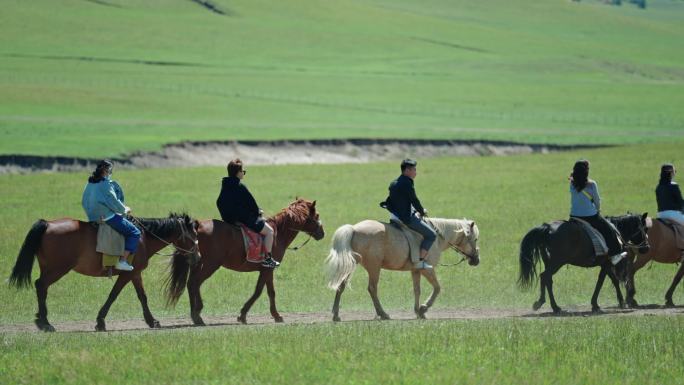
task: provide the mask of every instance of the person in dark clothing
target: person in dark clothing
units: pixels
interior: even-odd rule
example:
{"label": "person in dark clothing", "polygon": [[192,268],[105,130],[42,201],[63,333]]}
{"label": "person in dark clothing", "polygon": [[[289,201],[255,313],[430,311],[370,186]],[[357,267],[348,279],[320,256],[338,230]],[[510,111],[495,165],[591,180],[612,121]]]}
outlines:
{"label": "person in dark clothing", "polygon": [[658,209],[657,217],[672,220],[684,226],[684,200],[680,189],[677,183],[673,182],[673,178],[676,173],[675,165],[669,164],[662,164],[659,183],[655,190]]}
{"label": "person in dark clothing", "polygon": [[416,194],[414,187],[414,180],[417,175],[417,161],[405,158],[400,165],[402,174],[389,184],[389,195],[383,206],[391,213],[392,219],[397,219],[413,230],[421,234],[423,239],[420,245],[420,251],[419,260],[413,261],[415,269],[430,269],[434,268],[425,261],[429,250],[436,239],[436,233],[434,229],[421,218],[426,215],[426,211],[421,204]]}
{"label": "person in dark clothing", "polygon": [[279,266],[279,262],[275,261],[272,257],[272,250],[274,235],[274,230],[262,217],[263,210],[260,210],[254,198],[246,186],[241,181],[248,171],[243,168],[243,162],[239,159],[234,159],[227,164],[228,177],[224,177],[222,181],[222,187],[218,198],[216,204],[223,221],[234,224],[238,222],[242,223],[253,231],[262,235],[264,240],[264,245],[267,251],[267,255],[261,265],[268,268],[275,268]]}
{"label": "person in dark clothing", "polygon": [[585,160],[580,160],[575,163],[570,179],[570,188],[571,204],[570,217],[578,218],[587,222],[601,233],[605,240],[612,263],[616,264],[628,254],[622,250],[617,233],[612,226],[600,213],[600,205],[601,201],[596,181],[589,179],[589,161]]}

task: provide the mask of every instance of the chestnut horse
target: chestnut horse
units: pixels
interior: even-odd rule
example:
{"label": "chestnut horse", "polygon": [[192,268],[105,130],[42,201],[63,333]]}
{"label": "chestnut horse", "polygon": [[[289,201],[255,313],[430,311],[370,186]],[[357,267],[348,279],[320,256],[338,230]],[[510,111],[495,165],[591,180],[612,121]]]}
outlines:
{"label": "chestnut horse", "polygon": [[[361,264],[368,273],[368,289],[378,317],[385,320],[390,318],[381,305],[378,297],[377,288],[381,269],[407,271],[411,271],[415,298],[414,310],[418,318],[425,318],[425,314],[434,302],[441,289],[434,269],[426,270],[415,270],[409,256],[412,242],[416,247],[422,237],[413,231],[407,236],[393,225],[373,220],[365,220],[354,225],[347,224],[338,228],[334,234],[330,251],[326,260],[328,280],[328,287],[336,291],[333,307],[333,321],[340,321],[339,308],[341,296],[345,289],[357,264]],[[477,244],[479,236],[479,230],[474,221],[469,220],[431,218],[426,219],[436,231],[438,236],[436,241],[430,249],[426,261],[435,266],[439,263],[442,252],[451,248],[462,254],[471,266],[477,266],[479,262],[479,248]],[[426,303],[420,305],[420,280],[422,274],[434,288]]]}
{"label": "chestnut horse", "polygon": [[[29,288],[34,260],[37,255],[40,268],[40,276],[35,282],[38,304],[38,311],[35,322],[39,329],[45,331],[55,331],[54,327],[48,322],[46,300],[49,287],[72,269],[81,274],[96,277],[104,277],[109,275],[102,265],[102,254],[96,252],[97,227],[89,223],[67,218],[50,221],[38,220],[29,231],[21,248],[9,281],[11,286],[22,288]],[[107,300],[98,313],[96,331],[106,331],[105,319],[110,307],[126,284],[132,281],[143,309],[144,319],[150,328],[157,328],[161,325],[150,313],[142,279],[142,271],[147,267],[149,259],[158,251],[171,244],[175,246],[174,257],[197,260],[197,221],[193,221],[187,214],[177,214],[171,213],[168,218],[130,218],[140,228],[142,235],[132,263],[134,270],[129,272],[113,270],[112,274],[118,276]]]}
{"label": "chestnut horse", "polygon": [[[649,217],[646,222],[649,224],[647,233],[649,238],[650,250],[630,253],[629,260],[626,286],[627,290],[627,304],[631,307],[638,307],[638,304],[634,298],[636,291],[634,281],[634,274],[651,260],[661,263],[680,263],[682,258],[682,250],[677,248],[674,231],[659,220],[655,220]],[[674,307],[672,296],[677,286],[684,275],[684,264],[681,264],[670,286],[665,295],[666,307]]]}
{"label": "chestnut horse", "polygon": [[[190,266],[185,259],[175,257],[168,278],[167,296],[168,304],[172,305],[176,303],[187,284],[193,323],[200,326],[205,325],[200,315],[203,305],[200,290],[201,284],[222,266],[238,272],[248,272],[259,271],[259,275],[254,293],[242,307],[238,321],[246,324],[246,316],[253,303],[260,297],[265,284],[269,297],[271,314],[276,322],[284,322],[276,308],[273,269],[263,267],[258,263],[247,262],[242,233],[239,227],[219,220],[205,220],[200,222],[198,230],[199,247],[202,257],[196,265]],[[277,261],[283,261],[286,250],[301,230],[317,240],[324,238],[324,231],[315,207],[316,203],[302,199],[297,199],[274,216],[267,219],[275,233],[272,257]]]}

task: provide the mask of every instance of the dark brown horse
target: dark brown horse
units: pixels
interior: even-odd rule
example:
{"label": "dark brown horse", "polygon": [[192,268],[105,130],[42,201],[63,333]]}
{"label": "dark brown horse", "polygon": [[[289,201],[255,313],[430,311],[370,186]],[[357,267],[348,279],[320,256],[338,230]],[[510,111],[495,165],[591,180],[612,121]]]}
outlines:
{"label": "dark brown horse", "polygon": [[[51,221],[37,220],[29,231],[21,248],[10,278],[10,285],[20,288],[29,288],[31,283],[31,272],[36,254],[40,268],[40,276],[35,282],[38,304],[38,311],[35,322],[39,329],[46,331],[55,331],[54,327],[48,322],[46,300],[49,286],[54,283],[71,270],[88,276],[101,277],[107,276],[108,272],[102,268],[102,254],[96,252],[97,228],[90,223],[72,219],[66,218]],[[168,218],[153,219],[147,218],[132,218],[133,223],[140,228],[142,235],[133,262],[134,270],[129,272],[115,270],[111,273],[118,276],[107,300],[98,313],[96,331],[106,331],[105,319],[110,307],[126,284],[132,281],[142,306],[145,322],[152,328],[160,327],[159,322],[150,314],[141,274],[148,264],[149,258],[164,247],[171,244],[175,246],[174,257],[188,259],[193,263],[197,258],[197,231],[198,223],[185,214],[178,215],[171,213]]]}
{"label": "dark brown horse", "polygon": [[[240,272],[260,272],[254,293],[242,307],[238,321],[245,323],[248,311],[266,286],[270,303],[270,312],[276,322],[284,322],[276,308],[273,270],[262,267],[259,263],[246,262],[246,255],[241,231],[238,227],[219,220],[201,220],[198,231],[199,247],[202,257],[196,265],[190,266],[184,258],[174,258],[168,281],[167,296],[169,304],[175,304],[182,293],[187,283],[192,319],[195,325],[205,325],[200,315],[203,306],[200,289],[203,282],[222,266]],[[276,261],[282,261],[288,247],[300,231],[307,233],[316,240],[324,238],[324,231],[315,207],[316,202],[298,199],[266,221],[275,229],[275,238],[272,255]]]}
{"label": "dark brown horse", "polygon": [[[623,259],[614,268],[607,256],[595,257],[592,243],[589,237],[579,224],[573,221],[558,221],[544,224],[529,231],[521,242],[519,259],[520,265],[520,272],[518,282],[521,288],[530,288],[537,273],[536,266],[540,260],[544,263],[545,269],[540,275],[540,281],[541,291],[539,299],[533,304],[533,310],[538,310],[545,302],[547,289],[553,313],[561,313],[561,308],[557,305],[553,292],[553,283],[552,276],[563,266],[567,264],[583,267],[597,267],[601,268],[594,292],[591,299],[592,311],[596,312],[600,311],[597,299],[604,282],[606,275],[610,278],[615,288],[620,308],[625,306],[616,272],[621,275],[627,264]],[[606,218],[616,226],[628,247],[648,248],[648,241],[645,228],[646,212],[643,216],[633,215]]]}
{"label": "dark brown horse", "polygon": [[[647,223],[650,224],[647,234],[649,239],[650,249],[646,252],[634,252],[630,253],[628,267],[626,287],[627,289],[627,304],[631,307],[638,307],[638,304],[634,297],[636,293],[634,278],[635,273],[644,266],[651,260],[661,263],[680,263],[682,256],[682,251],[677,248],[674,231],[660,221],[648,218]],[[665,295],[666,306],[670,307],[674,307],[672,296],[677,286],[684,275],[684,264],[681,264],[670,286]]]}

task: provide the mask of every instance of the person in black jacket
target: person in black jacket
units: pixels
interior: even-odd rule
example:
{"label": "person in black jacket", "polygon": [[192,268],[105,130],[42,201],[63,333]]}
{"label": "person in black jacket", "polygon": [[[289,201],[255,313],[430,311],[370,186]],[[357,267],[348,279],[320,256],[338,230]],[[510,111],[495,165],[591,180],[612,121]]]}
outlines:
{"label": "person in black jacket", "polygon": [[390,211],[391,215],[398,219],[410,228],[424,236],[420,246],[420,260],[413,261],[415,269],[430,269],[434,268],[425,261],[429,250],[436,238],[436,233],[434,229],[421,218],[426,215],[426,211],[421,204],[416,194],[414,187],[414,180],[417,175],[417,161],[410,159],[404,159],[400,165],[402,174],[389,184],[389,196],[384,203],[383,207]]}
{"label": "person in black jacket", "polygon": [[260,210],[254,198],[246,186],[241,181],[246,174],[247,170],[243,169],[243,162],[238,158],[230,161],[227,166],[228,176],[223,178],[221,191],[216,203],[218,209],[224,222],[235,224],[238,222],[242,223],[253,231],[262,235],[264,240],[264,244],[267,251],[267,255],[261,265],[268,268],[275,268],[279,266],[279,262],[275,261],[271,256],[274,236],[274,231],[268,223],[263,219],[262,215],[263,211]]}
{"label": "person in black jacket", "polygon": [[658,209],[657,218],[670,219],[684,226],[684,202],[681,191],[677,183],[671,181],[676,173],[675,165],[669,164],[662,164],[659,183],[656,189],[656,197]]}

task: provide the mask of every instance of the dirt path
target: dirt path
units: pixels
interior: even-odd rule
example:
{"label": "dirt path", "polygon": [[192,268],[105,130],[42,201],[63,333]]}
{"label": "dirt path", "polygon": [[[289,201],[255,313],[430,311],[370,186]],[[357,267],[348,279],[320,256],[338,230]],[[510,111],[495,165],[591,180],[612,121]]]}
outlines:
{"label": "dirt path", "polygon": [[[664,308],[657,305],[650,305],[637,309],[628,309],[606,308],[602,313],[594,314],[587,308],[569,308],[558,316],[549,311],[534,312],[530,310],[516,309],[443,309],[431,310],[427,315],[429,320],[471,320],[512,318],[525,319],[532,319],[597,316],[598,317],[653,316],[675,315],[684,317],[684,307]],[[331,313],[281,313],[286,322],[278,325],[299,324],[314,324],[331,322]],[[141,318],[129,320],[114,320],[106,322],[108,331],[150,330]],[[95,320],[52,323],[59,332],[94,332]],[[236,321],[236,315],[208,316],[203,318],[208,327],[245,327]],[[187,317],[160,319],[161,327],[160,331],[193,327],[191,320]],[[363,312],[340,312],[342,322],[375,321],[374,315],[371,311]],[[0,325],[0,333],[21,332],[40,332],[32,323],[11,325]],[[392,320],[383,322],[391,322],[412,320],[416,318],[412,311],[391,311]],[[270,316],[262,315],[248,316],[248,325],[270,325],[274,323]]]}

